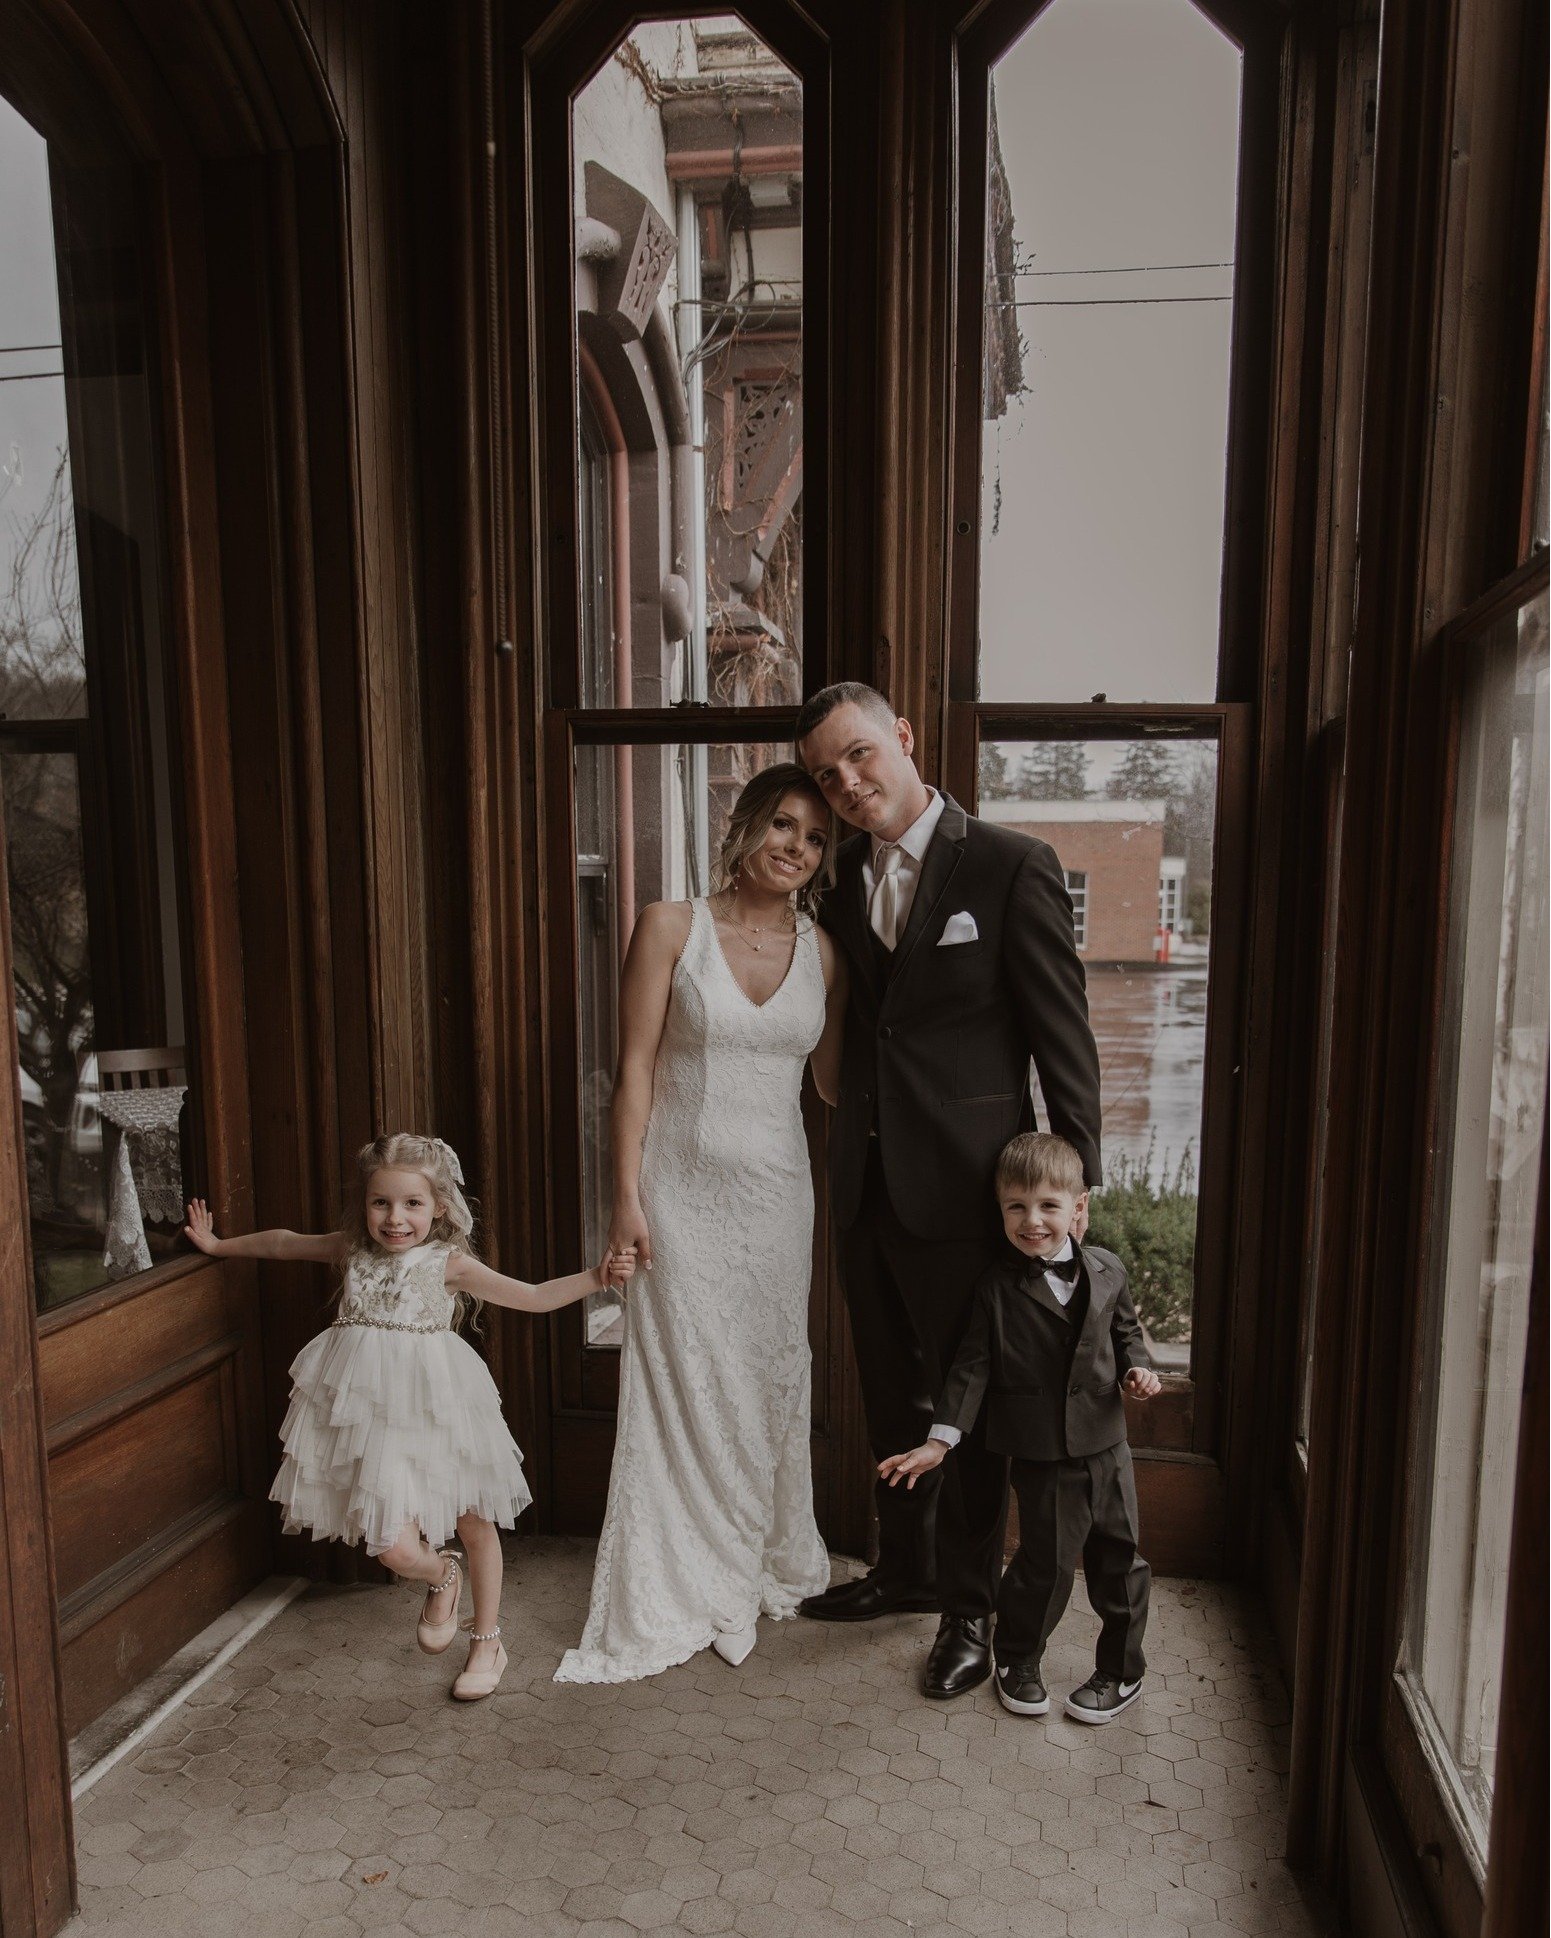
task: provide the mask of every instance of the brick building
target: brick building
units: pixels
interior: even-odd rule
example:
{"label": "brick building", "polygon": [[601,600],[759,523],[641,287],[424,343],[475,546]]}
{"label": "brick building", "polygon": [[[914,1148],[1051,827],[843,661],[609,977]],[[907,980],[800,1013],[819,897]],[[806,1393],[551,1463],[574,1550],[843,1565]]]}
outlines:
{"label": "brick building", "polygon": [[1048,842],[1060,858],[1072,898],[1078,950],[1085,960],[1145,965],[1155,960],[1163,884],[1167,876],[1174,904],[1183,906],[1183,864],[1164,854],[1165,803],[1160,800],[1083,799],[1044,801],[993,801],[982,804],[981,815]]}

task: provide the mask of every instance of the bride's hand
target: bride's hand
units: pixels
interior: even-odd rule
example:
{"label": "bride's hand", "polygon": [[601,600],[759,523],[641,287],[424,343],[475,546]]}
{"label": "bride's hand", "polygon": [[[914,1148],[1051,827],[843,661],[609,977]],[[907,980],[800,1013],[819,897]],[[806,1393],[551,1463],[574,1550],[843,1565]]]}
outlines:
{"label": "bride's hand", "polygon": [[651,1239],[645,1216],[638,1204],[615,1210],[608,1233],[607,1244],[614,1253],[633,1252],[639,1265],[649,1273],[652,1267],[652,1252]]}

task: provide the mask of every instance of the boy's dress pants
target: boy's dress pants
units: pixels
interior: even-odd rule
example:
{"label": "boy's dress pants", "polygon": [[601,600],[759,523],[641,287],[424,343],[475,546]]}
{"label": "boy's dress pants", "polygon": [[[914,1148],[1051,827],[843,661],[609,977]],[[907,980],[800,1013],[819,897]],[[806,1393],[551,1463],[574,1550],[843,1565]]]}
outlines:
{"label": "boy's dress pants", "polygon": [[1123,1442],[1098,1454],[1058,1461],[1012,1460],[1011,1479],[1019,1507],[1020,1544],[1001,1581],[997,1606],[996,1651],[998,1661],[1038,1663],[1069,1599],[1078,1562],[1083,1566],[1089,1601],[1102,1624],[1095,1658],[1098,1671],[1130,1685],[1142,1677],[1146,1665],[1142,1647],[1149,1600],[1150,1569],[1138,1552],[1138,1512],[1130,1448]]}

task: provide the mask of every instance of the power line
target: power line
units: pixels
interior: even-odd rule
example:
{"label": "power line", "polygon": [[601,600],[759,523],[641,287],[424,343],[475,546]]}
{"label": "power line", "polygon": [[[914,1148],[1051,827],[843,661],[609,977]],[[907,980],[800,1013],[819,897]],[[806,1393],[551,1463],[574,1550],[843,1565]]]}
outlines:
{"label": "power line", "polygon": [[987,308],[1082,307],[1107,306],[1151,306],[1171,304],[1196,304],[1232,302],[1233,298],[1228,294],[1217,295],[1141,298],[1092,299],[1025,299],[988,303]]}
{"label": "power line", "polygon": [[49,343],[21,344],[6,346],[0,344],[0,354],[8,354],[62,348],[61,344],[57,342]]}
{"label": "power line", "polygon": [[1016,278],[1036,277],[1162,273],[1177,271],[1234,268],[1236,264],[1231,260],[1214,262],[1182,263],[1104,267],[1085,269],[1018,269],[1013,272]]}
{"label": "power line", "polygon": [[66,374],[62,370],[22,373],[0,374],[0,383],[15,381],[26,381],[51,378],[61,378]]}

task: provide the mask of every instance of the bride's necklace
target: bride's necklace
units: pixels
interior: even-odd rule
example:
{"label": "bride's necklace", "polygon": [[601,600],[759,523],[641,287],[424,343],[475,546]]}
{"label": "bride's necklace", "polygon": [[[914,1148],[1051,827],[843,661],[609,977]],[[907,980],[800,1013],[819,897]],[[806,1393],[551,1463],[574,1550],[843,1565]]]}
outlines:
{"label": "bride's necklace", "polygon": [[[727,919],[744,934],[745,938],[775,934],[789,934],[795,929],[795,917],[789,913],[786,921],[777,925],[761,927],[747,923],[736,914],[736,891],[730,891],[722,911]],[[745,944],[756,952],[761,952],[765,946],[764,942],[750,939]]]}

